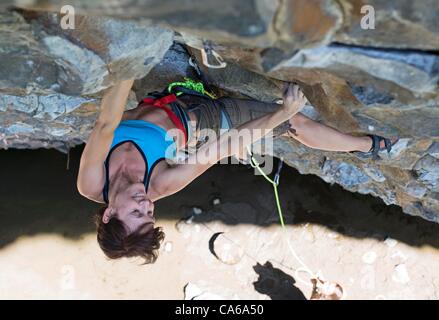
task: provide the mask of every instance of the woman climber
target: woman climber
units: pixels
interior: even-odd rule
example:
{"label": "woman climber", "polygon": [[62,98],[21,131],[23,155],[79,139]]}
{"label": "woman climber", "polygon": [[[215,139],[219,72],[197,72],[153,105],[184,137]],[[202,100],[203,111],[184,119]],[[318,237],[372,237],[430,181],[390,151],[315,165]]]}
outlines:
{"label": "woman climber", "polygon": [[[180,191],[214,164],[224,158],[232,156],[242,157],[245,148],[263,137],[265,133],[278,127],[285,122],[290,126],[288,135],[309,147],[329,151],[355,152],[364,157],[375,157],[380,150],[390,151],[393,141],[376,135],[358,137],[345,134],[310,119],[300,113],[307,100],[297,85],[288,84],[284,93],[282,105],[224,97],[212,100],[203,90],[193,90],[187,86],[174,86],[164,94],[156,94],[141,101],[135,109],[124,111],[133,80],[127,80],[119,83],[107,91],[102,100],[100,113],[82,154],[77,182],[79,193],[91,200],[105,204],[96,215],[98,243],[108,258],[141,256],[148,263],[155,262],[161,241],[165,238],[161,228],[155,227],[154,206],[156,201]],[[184,163],[174,162],[177,152],[193,149]],[[208,128],[219,134],[213,139],[203,133]],[[246,129],[251,135],[239,135]],[[204,161],[200,161],[199,155],[204,156]]]}

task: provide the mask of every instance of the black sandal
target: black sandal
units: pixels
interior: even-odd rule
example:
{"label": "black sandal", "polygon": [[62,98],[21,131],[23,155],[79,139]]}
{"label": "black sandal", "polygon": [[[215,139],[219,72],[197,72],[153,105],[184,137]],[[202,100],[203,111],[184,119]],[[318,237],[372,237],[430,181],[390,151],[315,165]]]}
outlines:
{"label": "black sandal", "polygon": [[[379,152],[387,150],[387,153],[391,153],[392,147],[396,144],[398,140],[397,140],[393,142],[389,139],[381,136],[375,135],[366,135],[369,136],[372,140],[372,146],[369,152],[362,152],[358,151],[352,152],[356,156],[361,159],[367,159],[380,160]],[[381,147],[381,142],[384,141],[385,147]]]}

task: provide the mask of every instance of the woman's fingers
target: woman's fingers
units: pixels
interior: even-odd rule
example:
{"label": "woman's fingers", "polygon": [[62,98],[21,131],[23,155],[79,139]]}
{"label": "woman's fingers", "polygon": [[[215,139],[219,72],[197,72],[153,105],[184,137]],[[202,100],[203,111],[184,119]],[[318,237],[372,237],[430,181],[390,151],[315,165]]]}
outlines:
{"label": "woman's fingers", "polygon": [[302,90],[299,85],[291,83],[285,83],[284,86],[284,100],[286,99],[290,99],[294,101],[301,100],[305,102],[305,103],[308,101]]}
{"label": "woman's fingers", "polygon": [[295,88],[298,86],[292,83],[285,83],[283,87],[283,92],[284,96],[290,95],[296,96],[297,89]]}
{"label": "woman's fingers", "polygon": [[290,93],[291,83],[287,82],[285,84],[284,82],[283,89],[283,95],[286,96]]}

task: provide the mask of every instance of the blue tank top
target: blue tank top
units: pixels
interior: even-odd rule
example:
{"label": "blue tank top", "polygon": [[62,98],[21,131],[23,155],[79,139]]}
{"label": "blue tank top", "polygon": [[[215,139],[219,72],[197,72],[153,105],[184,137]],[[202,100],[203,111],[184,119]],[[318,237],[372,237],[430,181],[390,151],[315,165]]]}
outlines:
{"label": "blue tank top", "polygon": [[106,203],[108,203],[109,182],[109,163],[112,152],[123,143],[130,142],[136,147],[144,159],[146,168],[144,178],[145,190],[147,191],[150,178],[152,171],[159,161],[166,159],[173,159],[176,155],[176,147],[173,138],[162,128],[153,123],[142,120],[126,120],[121,122],[114,132],[114,137],[111,145],[110,150],[105,162],[105,183],[103,191],[103,198]]}

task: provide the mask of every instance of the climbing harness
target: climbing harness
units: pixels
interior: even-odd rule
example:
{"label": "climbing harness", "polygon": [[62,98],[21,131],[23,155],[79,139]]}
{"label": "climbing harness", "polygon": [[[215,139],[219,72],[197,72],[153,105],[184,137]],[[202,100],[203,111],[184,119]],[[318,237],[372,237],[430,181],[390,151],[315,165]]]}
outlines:
{"label": "climbing harness", "polygon": [[[199,82],[189,78],[184,78],[184,81],[170,83],[162,92],[155,92],[148,94],[148,96],[138,103],[139,105],[143,104],[152,105],[165,111],[170,119],[178,129],[184,133],[185,142],[188,142],[189,134],[188,126],[186,122],[188,117],[182,116],[183,112],[176,102],[177,102],[177,96],[188,95],[200,96],[214,100],[217,98],[215,94],[206,90],[202,82]],[[166,107],[167,104],[171,105],[171,110]],[[192,110],[190,107],[188,110]]]}
{"label": "climbing harness", "polygon": [[149,96],[145,98],[141,101],[140,100],[139,105],[144,104],[153,106],[161,109],[165,111],[167,114],[170,120],[173,122],[177,129],[183,132],[185,139],[186,143],[188,140],[188,136],[184,125],[182,122],[174,112],[167,108],[166,107],[167,104],[170,104],[176,101],[177,99],[175,94],[170,94],[159,98]]}
{"label": "climbing harness", "polygon": [[177,115],[174,108],[171,110],[166,107],[167,104],[173,104],[177,101],[177,97],[186,94],[198,94],[201,96],[209,97],[211,99],[217,99],[216,95],[206,90],[202,82],[198,82],[192,79],[188,78],[184,78],[185,81],[179,82],[174,82],[169,84],[166,89],[162,92],[157,92],[151,93],[145,98],[140,101],[138,105],[144,104],[153,106],[161,109],[165,111],[172,122],[173,122],[177,129],[181,130],[184,134],[185,140],[187,143],[188,139],[188,133],[184,123]]}

